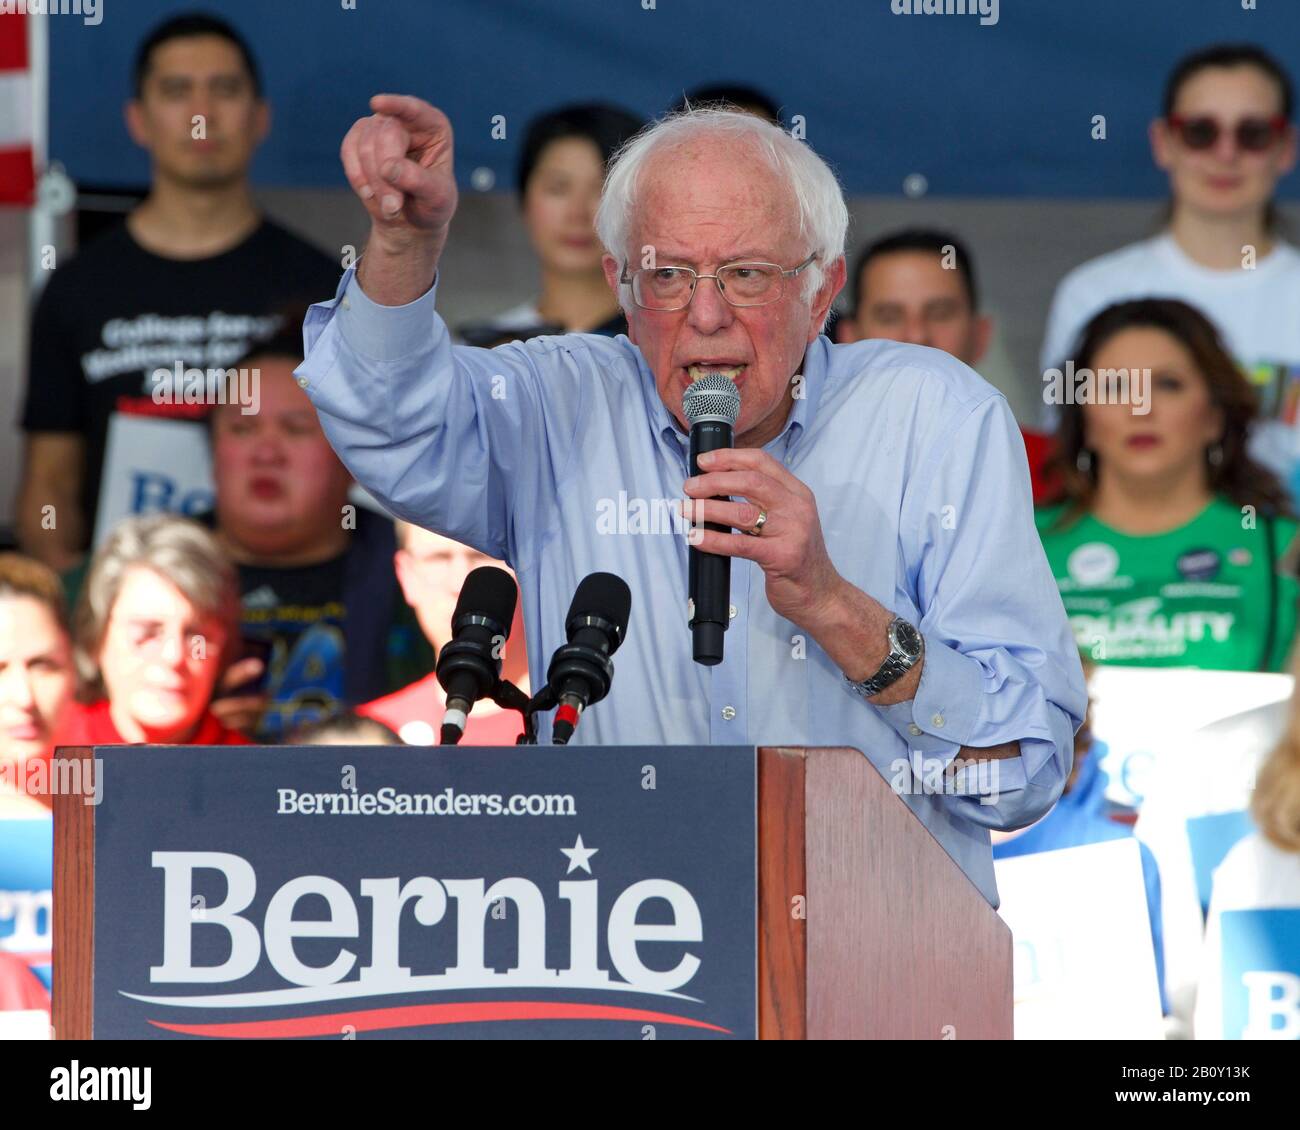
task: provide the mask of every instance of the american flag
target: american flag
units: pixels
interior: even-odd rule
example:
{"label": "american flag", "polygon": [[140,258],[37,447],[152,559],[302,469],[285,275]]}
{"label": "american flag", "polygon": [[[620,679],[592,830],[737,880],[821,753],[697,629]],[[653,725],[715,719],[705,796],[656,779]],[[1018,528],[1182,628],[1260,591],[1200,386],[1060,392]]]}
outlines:
{"label": "american flag", "polygon": [[6,14],[0,16],[0,204],[29,206],[33,203],[34,185],[32,89],[27,37],[27,14]]}

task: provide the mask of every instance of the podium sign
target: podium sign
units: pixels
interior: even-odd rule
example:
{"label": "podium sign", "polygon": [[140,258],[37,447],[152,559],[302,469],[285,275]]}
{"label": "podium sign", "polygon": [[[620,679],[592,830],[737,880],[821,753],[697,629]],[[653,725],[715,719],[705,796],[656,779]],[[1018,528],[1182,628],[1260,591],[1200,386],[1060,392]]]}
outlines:
{"label": "podium sign", "polygon": [[860,1039],[1010,1039],[1012,1015],[1012,934],[976,887],[863,752],[847,747],[234,748],[68,747],[58,757],[102,762],[94,806],[70,789],[54,794],[53,1018],[55,1038],[128,1037],[234,1038],[505,1037]]}
{"label": "podium sign", "polygon": [[[611,747],[333,747],[101,748],[103,804],[85,811],[82,856],[93,848],[93,929],[93,1038],[104,1038],[754,1038],[757,1034],[756,767],[753,747]],[[56,924],[56,1000],[62,983]]]}

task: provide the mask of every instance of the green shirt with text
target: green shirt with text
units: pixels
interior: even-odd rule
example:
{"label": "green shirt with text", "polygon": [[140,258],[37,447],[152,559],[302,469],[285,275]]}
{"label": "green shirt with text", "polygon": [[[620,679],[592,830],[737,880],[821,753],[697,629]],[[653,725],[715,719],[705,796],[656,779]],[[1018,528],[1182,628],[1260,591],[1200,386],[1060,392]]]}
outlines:
{"label": "green shirt with text", "polygon": [[[1209,669],[1282,671],[1296,626],[1296,603],[1300,588],[1294,576],[1271,576],[1296,534],[1297,522],[1283,518],[1270,519],[1247,512],[1225,498],[1216,498],[1195,518],[1175,530],[1151,535],[1127,535],[1086,514],[1065,528],[1056,527],[1064,505],[1040,508],[1036,514],[1038,528],[1079,648],[1096,662],[1146,666],[1186,666]],[[1270,560],[1267,523],[1274,525]]]}

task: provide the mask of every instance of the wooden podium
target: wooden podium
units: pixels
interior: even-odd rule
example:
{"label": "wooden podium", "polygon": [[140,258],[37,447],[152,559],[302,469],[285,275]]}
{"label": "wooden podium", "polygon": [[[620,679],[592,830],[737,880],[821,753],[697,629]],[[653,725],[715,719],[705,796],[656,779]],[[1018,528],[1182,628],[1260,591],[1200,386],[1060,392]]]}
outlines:
{"label": "wooden podium", "polygon": [[[763,1039],[1012,1039],[1012,941],[1009,929],[972,883],[860,752],[849,748],[759,748],[758,755],[759,809],[759,1025]],[[806,891],[806,919],[791,914],[791,899]]]}
{"label": "wooden podium", "polygon": [[[757,758],[757,1011],[759,1036],[764,1039],[887,1038],[942,1039],[1009,1039],[1012,1035],[1012,944],[1010,931],[971,882],[863,755],[850,748],[761,748],[748,754]],[[71,795],[58,795],[54,807],[53,1021],[58,1039],[85,1039],[94,1036],[95,967],[96,808]],[[60,749],[60,758],[92,758],[92,748]],[[158,760],[167,752],[138,748],[128,754]],[[104,803],[131,804],[131,795],[115,799],[109,791]]]}

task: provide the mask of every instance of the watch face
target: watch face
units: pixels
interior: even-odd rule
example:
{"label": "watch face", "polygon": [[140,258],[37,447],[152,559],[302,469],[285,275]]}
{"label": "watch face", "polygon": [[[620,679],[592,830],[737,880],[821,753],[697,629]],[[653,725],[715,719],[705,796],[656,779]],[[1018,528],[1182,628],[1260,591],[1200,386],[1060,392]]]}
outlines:
{"label": "watch face", "polygon": [[922,644],[921,636],[914,626],[900,618],[895,620],[891,626],[891,636],[895,647],[907,657],[913,659],[920,655]]}

